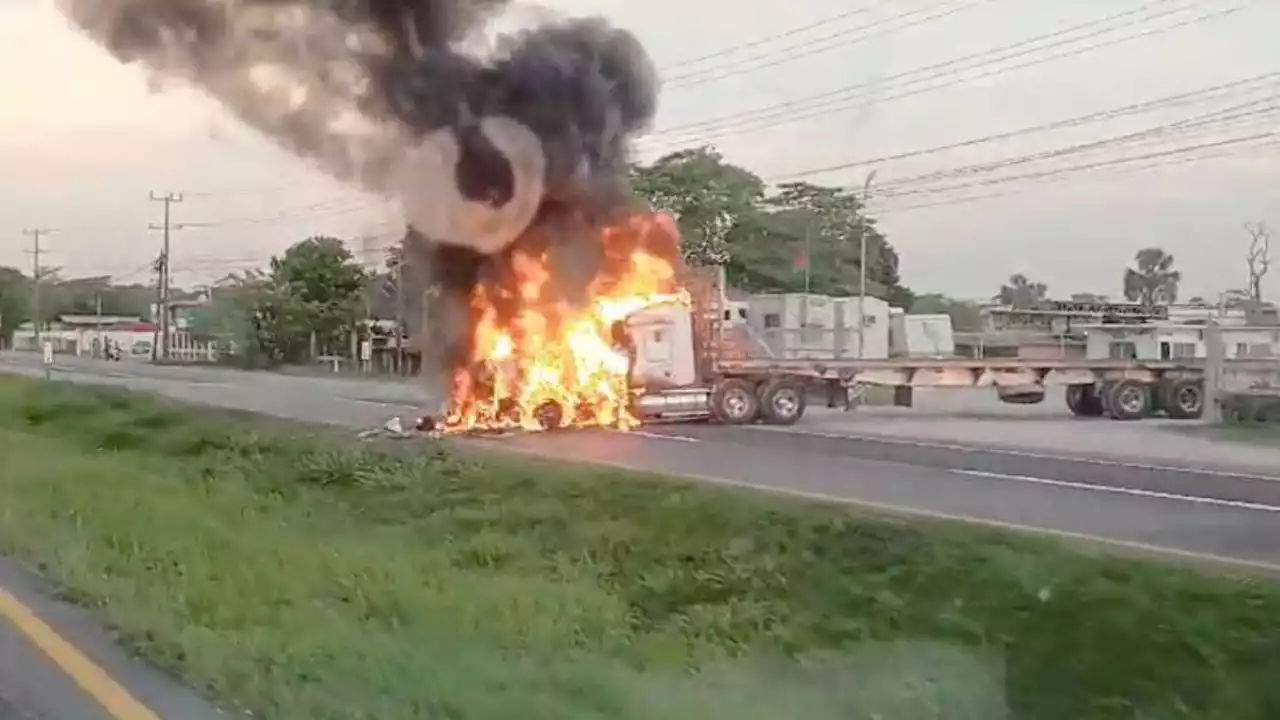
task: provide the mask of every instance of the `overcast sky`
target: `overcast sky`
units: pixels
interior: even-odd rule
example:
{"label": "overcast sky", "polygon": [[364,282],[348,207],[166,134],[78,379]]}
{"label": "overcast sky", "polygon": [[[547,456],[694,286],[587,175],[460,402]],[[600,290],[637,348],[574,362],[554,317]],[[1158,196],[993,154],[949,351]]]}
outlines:
{"label": "overcast sky", "polygon": [[[871,165],[814,175],[811,170],[961,142],[1280,71],[1280,2],[1271,0],[803,0],[554,0],[543,5],[566,14],[603,14],[644,40],[667,81],[654,134],[638,145],[642,158],[705,141],[768,180],[798,179],[860,186]],[[391,241],[398,231],[394,209],[324,178],[244,129],[194,91],[151,92],[140,69],[123,67],[69,29],[44,0],[0,0],[0,264],[30,267],[22,228],[49,227],[47,262],[71,274],[113,274],[122,280],[145,280],[161,236],[146,227],[161,220],[162,207],[147,200],[150,191],[187,193],[174,210],[175,222],[209,223],[174,233],[173,262],[178,283],[204,281],[259,264],[297,240],[314,233],[369,237],[371,247]],[[1244,285],[1245,221],[1270,220],[1280,236],[1280,135],[1195,151],[1186,148],[1280,131],[1280,113],[1247,115],[1091,151],[923,184],[919,180],[890,189],[905,178],[1111,138],[1250,102],[1253,111],[1279,105],[1280,83],[1271,79],[1207,101],[876,164],[871,207],[902,256],[902,277],[911,288],[977,298],[990,296],[1012,271],[1046,282],[1054,296],[1086,291],[1118,295],[1122,269],[1138,248],[1156,244],[1173,253],[1185,276],[1183,298]],[[1018,57],[992,64],[991,56],[933,71],[912,72],[1145,6],[1153,8],[1064,37],[1116,29],[1050,49],[1024,44]],[[1100,162],[1096,170],[982,184],[996,179]],[[1084,53],[1077,49],[1143,32],[1149,36]],[[1071,56],[1005,72],[995,70],[1060,53]],[[1237,7],[1242,11],[1200,22],[1191,18]],[[1120,159],[1166,153],[1143,162],[1111,164]],[[1267,291],[1280,295],[1280,278]]]}

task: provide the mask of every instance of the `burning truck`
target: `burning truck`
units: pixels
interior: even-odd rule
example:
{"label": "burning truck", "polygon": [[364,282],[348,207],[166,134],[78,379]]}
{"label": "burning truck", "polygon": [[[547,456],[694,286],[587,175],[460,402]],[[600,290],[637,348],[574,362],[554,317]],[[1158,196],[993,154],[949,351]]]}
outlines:
{"label": "burning truck", "polygon": [[793,424],[805,414],[806,378],[771,367],[769,361],[729,356],[729,346],[721,332],[723,281],[720,268],[688,268],[681,263],[679,232],[672,217],[639,212],[601,231],[601,246],[607,253],[585,289],[586,303],[565,304],[544,288],[554,277],[545,266],[548,258],[527,249],[538,245],[517,244],[508,260],[492,268],[499,271],[473,287],[466,304],[468,339],[452,372],[448,406],[442,417],[427,421],[422,428],[447,433],[599,426],[627,430],[645,422],[713,419],[730,424],[754,423]]}

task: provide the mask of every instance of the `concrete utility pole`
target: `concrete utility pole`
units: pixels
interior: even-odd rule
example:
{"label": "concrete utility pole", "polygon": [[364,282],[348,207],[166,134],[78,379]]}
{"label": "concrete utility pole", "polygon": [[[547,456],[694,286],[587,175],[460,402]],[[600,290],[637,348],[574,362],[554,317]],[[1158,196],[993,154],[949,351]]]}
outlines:
{"label": "concrete utility pole", "polygon": [[867,246],[867,228],[866,217],[871,187],[878,171],[872,170],[866,177],[863,187],[861,209],[859,213],[859,223],[860,265],[859,269],[860,275],[858,309],[859,318],[858,329],[859,359],[865,359],[865,307],[867,276],[867,263],[868,259]]}
{"label": "concrete utility pole", "polygon": [[24,235],[32,238],[32,249],[27,251],[33,257],[32,264],[32,312],[34,332],[34,340],[37,350],[40,349],[42,337],[41,282],[43,272],[41,262],[41,254],[46,251],[41,244],[42,236],[51,233],[51,230],[42,228],[23,229]]}
{"label": "concrete utility pole", "polygon": [[163,225],[150,224],[149,229],[163,231],[163,242],[159,272],[159,295],[157,307],[160,342],[158,359],[167,359],[169,355],[170,337],[170,261],[171,230],[182,229],[182,225],[173,225],[171,221],[171,205],[183,201],[183,195],[176,193],[169,193],[162,196],[152,192],[150,196],[150,201],[164,203]]}
{"label": "concrete utility pole", "polygon": [[[156,314],[159,315],[164,302],[164,287],[163,278],[167,271],[167,259],[162,252],[152,266],[156,274]],[[151,358],[154,363],[159,357],[160,337],[160,329],[159,317],[154,325]]]}
{"label": "concrete utility pole", "polygon": [[1225,348],[1220,319],[1211,317],[1204,331],[1204,338],[1206,349],[1205,369],[1203,378],[1204,386],[1202,422],[1212,426],[1220,425],[1224,420],[1221,400],[1224,375]]}

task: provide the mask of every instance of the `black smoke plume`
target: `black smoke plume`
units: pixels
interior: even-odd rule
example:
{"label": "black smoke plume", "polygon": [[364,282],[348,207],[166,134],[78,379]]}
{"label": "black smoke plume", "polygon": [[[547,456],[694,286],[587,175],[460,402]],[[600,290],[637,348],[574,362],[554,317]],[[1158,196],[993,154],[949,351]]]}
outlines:
{"label": "black smoke plume", "polygon": [[[430,271],[448,299],[465,302],[466,291],[485,276],[480,266],[498,261],[535,224],[595,226],[626,206],[627,139],[645,128],[656,110],[656,75],[650,58],[633,35],[596,18],[562,19],[502,37],[479,53],[464,49],[507,4],[507,0],[55,0],[63,13],[122,62],[142,64],[157,77],[191,82],[222,102],[237,117],[337,178],[400,201],[411,227],[405,255]],[[560,249],[566,269],[600,253],[593,247],[580,254]],[[560,243],[599,236],[594,232],[573,232]],[[431,331],[456,337],[456,321]]]}

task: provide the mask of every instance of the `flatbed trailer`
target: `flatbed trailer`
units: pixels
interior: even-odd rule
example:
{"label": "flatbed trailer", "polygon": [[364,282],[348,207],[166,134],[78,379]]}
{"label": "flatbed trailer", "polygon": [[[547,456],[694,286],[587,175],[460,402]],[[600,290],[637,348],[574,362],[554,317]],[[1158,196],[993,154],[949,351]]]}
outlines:
{"label": "flatbed trailer", "polygon": [[[1159,361],[1100,360],[1083,358],[1009,358],[975,359],[957,357],[866,359],[832,357],[787,359],[749,356],[727,340],[721,307],[722,272],[695,277],[685,285],[691,291],[688,305],[669,304],[648,308],[627,319],[637,357],[632,380],[635,412],[648,421],[680,421],[712,419],[729,424],[765,423],[794,424],[804,415],[808,400],[816,391],[825,395],[829,407],[857,408],[868,387],[893,387],[896,405],[910,406],[915,388],[993,388],[1006,403],[1029,404],[1043,401],[1048,388],[1062,388],[1070,412],[1080,416],[1132,420],[1162,414],[1175,419],[1195,419],[1204,413],[1206,360],[1198,359]],[[1279,367],[1275,358],[1224,360],[1231,373],[1275,373]]]}

